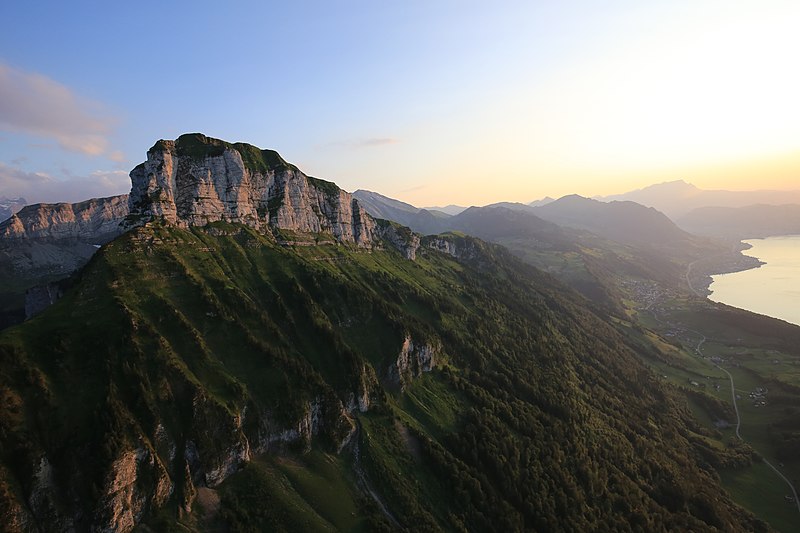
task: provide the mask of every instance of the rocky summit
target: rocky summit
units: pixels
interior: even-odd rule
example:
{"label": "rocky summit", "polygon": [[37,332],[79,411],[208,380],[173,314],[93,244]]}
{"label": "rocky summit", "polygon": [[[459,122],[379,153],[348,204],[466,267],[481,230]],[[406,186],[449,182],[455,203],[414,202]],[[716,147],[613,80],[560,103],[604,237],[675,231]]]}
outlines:
{"label": "rocky summit", "polygon": [[131,194],[88,200],[80,203],[36,204],[26,207],[0,224],[0,240],[80,240],[86,242],[104,242],[131,228],[156,219],[180,227],[200,226],[219,221],[243,224],[264,231],[273,229],[307,233],[328,234],[340,242],[355,244],[360,247],[372,247],[375,240],[375,222],[351,195],[331,182],[307,176],[273,150],[263,150],[245,143],[230,143],[195,133],[182,135],[177,140],[160,140],[147,152],[147,160],[131,170]]}
{"label": "rocky summit", "polygon": [[195,133],[182,135],[175,140],[160,140],[147,152],[147,160],[131,170],[131,194],[93,199],[77,203],[37,204],[27,206],[0,224],[0,285],[7,292],[0,292],[4,303],[0,307],[0,328],[25,318],[26,292],[66,278],[86,264],[99,246],[134,228],[156,221],[183,228],[219,222],[242,224],[276,237],[281,241],[306,244],[330,241],[366,249],[381,248],[384,244],[397,249],[413,260],[420,239],[406,229],[387,223],[377,223],[352,195],[330,182],[308,176],[286,161],[275,151],[261,149],[249,144],[228,142]]}
{"label": "rocky summit", "polygon": [[351,195],[330,182],[307,176],[296,167],[284,161],[278,153],[242,143],[232,144],[198,134],[185,134],[174,141],[160,140],[149,150],[147,160],[131,172],[130,212],[134,220],[162,217],[167,222],[184,228],[219,221],[241,223],[261,230],[269,227],[306,233],[331,233],[338,241],[353,243],[362,247],[371,247],[373,240],[374,222]]}

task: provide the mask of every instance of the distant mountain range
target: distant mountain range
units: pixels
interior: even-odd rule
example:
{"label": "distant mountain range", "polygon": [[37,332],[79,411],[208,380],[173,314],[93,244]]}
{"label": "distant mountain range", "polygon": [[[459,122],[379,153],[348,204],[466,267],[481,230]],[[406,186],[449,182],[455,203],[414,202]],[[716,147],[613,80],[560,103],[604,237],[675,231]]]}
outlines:
{"label": "distant mountain range", "polygon": [[0,197],[0,222],[7,219],[24,207],[27,203],[26,199],[21,197],[13,198]]}
{"label": "distant mountain range", "polygon": [[[687,233],[659,211],[631,202],[604,202],[574,195],[547,202],[542,201],[538,207],[519,203],[503,202],[481,207],[471,207],[454,216],[432,212],[367,191],[355,191],[354,196],[372,216],[393,220],[421,233],[432,234],[454,231],[476,236],[503,245],[528,262],[554,275],[609,312],[617,312],[615,292],[619,275],[660,280],[669,283],[682,282],[686,264],[702,256],[717,256],[726,252],[727,248]],[[737,263],[739,255],[733,252],[732,265]]]}
{"label": "distant mountain range", "polygon": [[[674,180],[619,194],[595,197],[591,200],[609,204],[627,202],[654,209],[668,217],[683,230],[700,235],[727,238],[742,238],[797,233],[800,229],[794,222],[792,205],[798,206],[796,210],[800,211],[800,191],[766,190],[737,191],[721,190],[704,190],[682,180]],[[637,208],[631,205],[607,208],[588,202],[580,203],[578,195],[570,195],[558,200],[547,197],[527,203],[499,202],[482,207],[488,208],[501,207],[518,211],[529,212],[558,224],[582,228],[613,240],[643,242],[649,230],[631,227],[629,216],[637,216]],[[457,216],[470,208],[452,204],[442,207],[420,208],[371,191],[358,190],[354,194],[373,216],[398,222],[422,233],[434,233],[453,226],[456,221],[442,222],[449,217]],[[606,221],[599,226],[597,216],[602,215]],[[717,208],[737,209],[748,208],[744,211],[731,211]],[[653,212],[648,215],[653,223],[657,217]],[[541,212],[535,209],[551,206]],[[662,219],[658,224],[667,227]],[[638,214],[644,216],[644,211],[638,210]]]}
{"label": "distant mountain range", "polygon": [[393,221],[425,234],[436,233],[440,220],[453,216],[445,212],[416,207],[410,204],[390,198],[375,192],[363,190],[357,190],[352,194],[368,212],[374,217]]}
{"label": "distant mountain range", "polygon": [[734,239],[763,238],[771,236],[782,235],[800,234],[800,205],[795,204],[783,205],[766,205],[760,204],[737,208],[727,207],[704,207],[693,210],[677,220],[679,226],[694,234]]}
{"label": "distant mountain range", "polygon": [[537,207],[545,205],[554,201],[555,201],[555,199],[551,197],[548,196],[544,197],[544,198],[530,202],[528,205],[532,207]]}
{"label": "distant mountain range", "polygon": [[631,201],[621,201],[603,202],[576,195],[568,195],[545,205],[531,209],[537,216],[563,226],[585,229],[605,238],[625,244],[650,247],[656,246],[660,248],[666,245],[689,240],[690,236],[678,227],[665,215],[652,207],[647,207]]}
{"label": "distant mountain range", "polygon": [[369,191],[359,190],[353,195],[373,217],[392,220],[421,233],[439,233],[445,231],[459,231],[489,239],[508,234],[509,227],[545,230],[540,237],[546,240],[551,235],[560,235],[558,226],[589,231],[600,237],[626,245],[662,248],[666,245],[689,241],[692,237],[659,211],[631,201],[605,202],[576,195],[569,195],[556,200],[546,199],[535,202],[536,206],[521,203],[501,202],[481,207],[470,207],[451,217],[444,212],[424,209]]}
{"label": "distant mountain range", "polygon": [[437,211],[445,213],[449,215],[456,215],[468,208],[467,207],[453,204],[442,207],[435,206],[433,207],[424,207],[421,208],[430,211]]}
{"label": "distant mountain range", "polygon": [[703,190],[682,180],[677,180],[653,185],[626,193],[594,198],[605,202],[616,201],[632,201],[650,207],[654,207],[676,221],[694,209],[705,207],[723,207],[734,208],[760,204],[771,205],[800,204],[800,190],[791,191],[771,190],[738,191],[718,190]]}

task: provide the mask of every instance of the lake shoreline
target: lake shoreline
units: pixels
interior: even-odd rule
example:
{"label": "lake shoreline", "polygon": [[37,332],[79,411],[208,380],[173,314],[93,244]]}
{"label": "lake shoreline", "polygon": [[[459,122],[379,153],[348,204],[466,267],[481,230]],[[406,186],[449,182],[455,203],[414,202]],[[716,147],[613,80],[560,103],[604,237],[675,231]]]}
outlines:
{"label": "lake shoreline", "polygon": [[729,253],[721,254],[698,260],[694,267],[691,278],[692,285],[698,293],[708,296],[714,292],[709,288],[714,281],[712,276],[735,273],[759,268],[767,263],[756,257],[741,253],[751,249],[753,245],[740,241],[732,244],[732,248]]}
{"label": "lake shoreline", "polygon": [[714,274],[706,290],[709,300],[800,325],[800,305],[800,292],[797,288],[800,280],[800,235],[771,236],[764,239],[753,239],[743,243],[752,249],[753,256],[747,256],[758,262],[757,268],[725,269]]}

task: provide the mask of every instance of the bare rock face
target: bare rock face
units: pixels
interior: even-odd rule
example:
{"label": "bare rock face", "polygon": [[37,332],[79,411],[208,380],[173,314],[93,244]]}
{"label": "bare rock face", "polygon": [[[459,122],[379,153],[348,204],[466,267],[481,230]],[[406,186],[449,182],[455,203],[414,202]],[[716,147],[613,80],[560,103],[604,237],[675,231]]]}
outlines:
{"label": "bare rock face", "polygon": [[424,242],[425,247],[444,253],[459,259],[471,259],[477,255],[477,251],[472,241],[452,234],[438,235],[425,237]]}
{"label": "bare rock face", "polygon": [[405,258],[414,261],[416,258],[416,253],[420,245],[420,239],[419,235],[413,232],[409,228],[384,220],[378,220],[376,227],[376,234],[382,238],[395,248],[402,253]]}
{"label": "bare rock face", "polygon": [[182,228],[217,221],[241,223],[259,229],[274,228],[305,233],[329,233],[341,242],[353,243],[361,247],[372,247],[374,222],[353,197],[332,183],[306,176],[294,166],[287,163],[275,152],[240,143],[231,144],[197,134],[186,134],[173,141],[158,141],[148,152],[148,159],[131,172],[132,187],[129,202],[132,219],[146,220],[161,218]]}
{"label": "bare rock face", "polygon": [[128,214],[128,194],[104,198],[97,198],[78,203],[36,204],[25,207],[0,224],[0,239],[15,240],[20,239],[53,241],[58,240],[71,240],[101,244],[114,238],[122,232],[120,224]]}
{"label": "bare rock face", "polygon": [[438,351],[437,347],[430,343],[425,343],[415,342],[410,335],[406,335],[397,358],[389,367],[387,375],[390,382],[400,386],[401,389],[405,389],[415,378],[420,376],[424,372],[430,372],[434,367],[436,363],[436,355]]}
{"label": "bare rock face", "polygon": [[[103,491],[104,495],[98,510],[98,517],[92,530],[99,532],[124,532],[131,531],[139,521],[148,507],[157,508],[163,505],[172,493],[174,487],[167,474],[164,466],[156,455],[146,447],[142,447],[123,452],[112,464],[107,476],[106,484]],[[151,477],[155,479],[155,487],[149,486],[141,482],[141,477]]]}
{"label": "bare rock face", "polygon": [[[99,246],[113,239],[123,232],[121,224],[128,214],[128,194],[104,198],[99,198],[77,203],[37,204],[27,206],[0,223],[0,285],[14,287],[15,294],[6,294],[7,298],[19,300],[19,317],[30,317],[42,310],[60,296],[48,286],[36,287],[54,280],[64,279],[88,262]],[[25,291],[31,289],[31,294],[24,298]]]}

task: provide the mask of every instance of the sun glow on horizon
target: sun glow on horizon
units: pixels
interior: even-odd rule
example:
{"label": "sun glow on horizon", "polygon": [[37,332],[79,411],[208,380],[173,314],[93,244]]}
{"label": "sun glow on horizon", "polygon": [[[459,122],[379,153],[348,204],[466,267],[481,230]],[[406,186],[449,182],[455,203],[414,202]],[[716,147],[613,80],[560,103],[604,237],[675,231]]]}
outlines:
{"label": "sun glow on horizon", "polygon": [[[796,51],[800,49],[800,4],[787,2],[735,3],[711,2],[671,9],[661,6],[653,10],[641,9],[610,23],[604,35],[594,36],[596,47],[555,69],[544,79],[534,77],[473,114],[473,126],[483,134],[464,143],[462,161],[442,164],[435,184],[412,191],[402,191],[400,195],[419,204],[510,200],[519,201],[575,193],[589,196],[614,194],[660,182],[683,179],[705,189],[800,189],[800,70],[794,68]],[[474,183],[476,176],[492,176],[492,194]],[[489,163],[475,154],[493,154]]]}
{"label": "sun glow on horizon", "polygon": [[[367,189],[419,205],[473,204],[534,199],[575,193],[587,196],[615,194],[661,182],[682,179],[704,189],[800,189],[800,69],[795,68],[800,42],[800,2],[777,0],[636,0],[499,3],[413,0],[408,2],[336,6],[321,2],[259,5],[245,21],[237,10],[217,11],[165,6],[164,20],[184,20],[160,41],[120,41],[115,37],[132,25],[149,23],[148,12],[125,4],[126,16],[105,18],[103,25],[63,6],[61,16],[44,19],[26,3],[9,4],[13,18],[30,22],[11,26],[0,38],[5,45],[0,71],[16,72],[17,82],[0,84],[0,180],[4,195],[41,195],[33,187],[21,188],[20,179],[43,172],[75,185],[75,196],[93,194],[91,172],[131,170],[155,140],[193,131],[276,150],[309,173],[334,182],[346,190]],[[211,47],[202,55],[148,64],[148,75],[159,84],[142,83],[139,67],[168,48],[178,49],[200,29],[222,27],[240,27],[227,47]],[[307,39],[297,40],[294,25],[282,24],[261,35],[265,18],[302,21],[310,31]],[[198,67],[206,64],[225,65],[225,75],[214,77],[215,83],[197,83]],[[100,41],[108,43],[111,71],[94,54]],[[74,37],[53,47],[50,39],[67,26]],[[102,194],[124,194],[127,184],[120,184]],[[249,54],[230,54],[229,49],[250,50]],[[252,68],[261,59],[270,68]]]}

